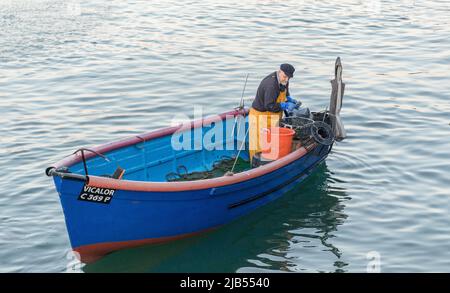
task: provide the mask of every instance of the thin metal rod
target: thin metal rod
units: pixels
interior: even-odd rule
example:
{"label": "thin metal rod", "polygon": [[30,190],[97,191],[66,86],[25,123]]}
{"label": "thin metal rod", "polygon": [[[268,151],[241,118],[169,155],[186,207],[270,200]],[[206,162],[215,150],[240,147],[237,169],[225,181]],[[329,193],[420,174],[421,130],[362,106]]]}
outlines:
{"label": "thin metal rod", "polygon": [[112,161],[107,157],[104,155],[92,149],[86,148],[80,148],[74,152],[74,154],[80,151],[88,151],[93,153],[101,157],[107,161],[110,162]]}
{"label": "thin metal rod", "polygon": [[86,176],[88,176],[88,172],[86,160],[85,156],[84,151],[88,151],[93,153],[101,157],[107,161],[107,162],[111,162],[106,156],[98,152],[91,149],[85,148],[81,148],[77,150],[73,153],[76,154],[77,152],[81,152],[82,159],[85,173]]}
{"label": "thin metal rod", "polygon": [[242,150],[242,148],[246,140],[247,134],[248,136],[249,128],[251,127],[248,127],[246,131],[245,135],[240,147],[237,155],[233,164],[231,171],[231,173],[233,173],[235,166],[239,157],[240,153]]}
{"label": "thin metal rod", "polygon": [[[238,109],[240,110],[244,109],[244,97],[247,81],[248,81],[249,73],[247,73],[243,89],[240,102]],[[233,129],[232,130],[231,135],[233,138],[237,120],[238,115],[236,115],[234,119]],[[237,135],[238,137],[239,133],[239,129],[241,128],[238,128]]]}
{"label": "thin metal rod", "polygon": [[81,154],[84,167],[85,175],[88,176],[88,171],[85,157],[84,153],[84,149],[81,149]]}
{"label": "thin metal rod", "polygon": [[244,86],[242,93],[241,99],[239,107],[242,109],[244,106],[244,95],[246,87],[247,81],[248,81],[249,73],[247,73],[245,81]]}

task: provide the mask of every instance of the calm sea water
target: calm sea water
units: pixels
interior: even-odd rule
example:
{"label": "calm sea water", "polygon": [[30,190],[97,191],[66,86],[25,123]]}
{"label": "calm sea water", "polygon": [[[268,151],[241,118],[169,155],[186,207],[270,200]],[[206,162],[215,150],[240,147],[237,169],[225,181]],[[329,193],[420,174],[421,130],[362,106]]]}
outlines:
{"label": "calm sea water", "polygon": [[[450,22],[448,1],[349,1],[122,1],[0,0],[0,172],[1,178],[0,215],[0,272],[63,272],[75,265],[78,271],[209,272],[366,272],[367,268],[380,268],[382,272],[450,272]],[[305,182],[277,201],[212,233],[165,245],[138,248],[115,253],[94,264],[82,267],[73,260],[60,204],[51,179],[43,175],[46,167],[82,146],[91,146],[138,134],[169,125],[174,113],[192,114],[194,106],[202,106],[205,115],[223,112],[238,105],[246,74],[249,78],[245,97],[255,94],[260,79],[285,62],[293,63],[297,70],[291,85],[291,93],[313,109],[324,109],[328,104],[334,62],[337,55],[342,58],[346,88],[342,114],[349,138],[336,145],[326,162]]]}

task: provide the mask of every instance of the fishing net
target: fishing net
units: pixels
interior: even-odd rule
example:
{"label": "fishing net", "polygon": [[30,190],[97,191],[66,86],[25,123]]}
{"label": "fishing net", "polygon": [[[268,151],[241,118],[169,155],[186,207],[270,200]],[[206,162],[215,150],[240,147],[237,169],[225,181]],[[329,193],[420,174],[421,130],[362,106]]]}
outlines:
{"label": "fishing net", "polygon": [[[197,171],[189,172],[185,166],[181,165],[177,167],[177,171],[166,174],[166,180],[170,182],[181,181],[191,181],[207,179],[225,176],[225,173],[231,170],[233,166],[235,158],[227,157],[215,162],[213,165],[211,170],[203,171]],[[234,169],[234,173],[236,173],[251,169],[249,162],[242,159],[243,158],[238,158]]]}
{"label": "fishing net", "polygon": [[311,129],[310,131],[311,126],[314,122],[314,120],[308,118],[291,116],[292,117],[284,117],[280,123],[280,126],[293,129],[295,132],[294,139],[298,140],[303,141],[307,139],[311,136]]}
{"label": "fishing net", "polygon": [[280,126],[290,128],[295,131],[294,140],[300,141],[301,145],[306,146],[310,144],[315,141],[316,142],[323,145],[330,145],[335,141],[335,136],[333,131],[330,125],[330,120],[328,112],[313,112],[310,118],[294,116],[290,116],[284,117],[280,123]]}

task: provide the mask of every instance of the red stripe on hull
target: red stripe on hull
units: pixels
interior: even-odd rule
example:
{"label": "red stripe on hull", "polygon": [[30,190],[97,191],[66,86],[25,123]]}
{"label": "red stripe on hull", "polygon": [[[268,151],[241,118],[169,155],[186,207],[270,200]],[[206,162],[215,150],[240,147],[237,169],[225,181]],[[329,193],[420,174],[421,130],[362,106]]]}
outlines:
{"label": "red stripe on hull", "polygon": [[164,182],[141,181],[125,180],[120,180],[97,176],[88,176],[87,184],[91,186],[114,189],[148,192],[172,192],[192,190],[198,190],[210,188],[214,188],[234,184],[256,178],[279,169],[290,163],[294,162],[306,154],[317,145],[314,143],[306,148],[302,147],[281,158],[270,163],[262,166],[235,174],[232,176],[225,176],[213,178],[194,181]]}
{"label": "red stripe on hull", "polygon": [[208,228],[208,229],[196,232],[172,236],[156,238],[151,238],[147,239],[126,241],[114,242],[109,242],[86,245],[74,248],[73,251],[76,252],[76,255],[79,260],[84,263],[91,263],[96,261],[108,254],[115,251],[130,248],[146,245],[153,244],[159,244],[163,243],[177,240],[209,232],[219,227]]}

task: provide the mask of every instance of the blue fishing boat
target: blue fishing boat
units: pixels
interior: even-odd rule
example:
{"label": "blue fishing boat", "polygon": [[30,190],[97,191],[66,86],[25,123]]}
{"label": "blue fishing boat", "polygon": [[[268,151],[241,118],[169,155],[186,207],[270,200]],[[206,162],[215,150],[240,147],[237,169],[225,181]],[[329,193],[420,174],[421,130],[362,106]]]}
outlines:
{"label": "blue fishing boat", "polygon": [[[235,165],[237,158],[248,163],[248,110],[243,107],[215,116],[196,120],[186,124],[162,129],[89,149],[83,148],[46,169],[46,174],[52,177],[59,195],[72,248],[77,254],[81,261],[88,264],[113,251],[142,245],[166,242],[210,231],[230,222],[280,197],[287,191],[306,178],[329,154],[335,141],[345,138],[345,132],[339,116],[344,89],[341,64],[338,57],[335,66],[335,78],[332,82],[332,93],[328,110],[307,113],[307,117],[287,116],[280,125],[295,129],[298,142],[290,153],[278,159],[247,168],[239,172],[227,172],[219,176],[193,180],[178,180],[189,174],[209,172],[222,161],[231,160]],[[210,145],[195,146],[212,132],[215,138]],[[174,148],[174,140],[189,148]],[[228,126],[217,130],[217,124]]]}

